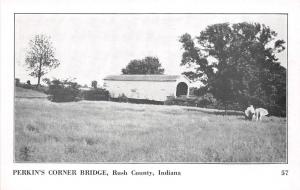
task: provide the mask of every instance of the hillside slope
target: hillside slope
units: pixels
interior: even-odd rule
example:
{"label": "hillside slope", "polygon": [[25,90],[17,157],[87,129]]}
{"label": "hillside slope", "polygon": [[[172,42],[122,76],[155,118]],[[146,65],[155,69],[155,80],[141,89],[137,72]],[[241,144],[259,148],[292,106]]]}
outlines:
{"label": "hillside slope", "polygon": [[47,98],[47,95],[46,94],[35,90],[27,89],[19,87],[15,87],[15,97],[18,98]]}

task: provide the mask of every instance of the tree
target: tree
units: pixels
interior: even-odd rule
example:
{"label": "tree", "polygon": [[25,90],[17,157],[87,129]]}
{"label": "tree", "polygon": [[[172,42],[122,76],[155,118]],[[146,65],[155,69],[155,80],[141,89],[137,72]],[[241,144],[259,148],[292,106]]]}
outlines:
{"label": "tree", "polygon": [[58,59],[55,58],[54,52],[54,48],[50,40],[50,37],[43,35],[37,35],[33,38],[35,39],[30,40],[29,47],[25,61],[27,65],[29,70],[31,71],[30,76],[32,76],[38,78],[37,88],[40,84],[40,81],[41,77],[47,73],[52,69],[58,67],[60,63],[59,63]]}
{"label": "tree", "polygon": [[91,82],[91,86],[95,89],[97,89],[97,80],[96,82],[95,80]]}
{"label": "tree", "polygon": [[181,65],[189,67],[194,70],[183,74],[194,80],[200,80],[206,85],[208,90],[219,100],[223,103],[226,111],[228,103],[238,103],[243,106],[252,102],[256,101],[259,106],[275,104],[279,97],[283,97],[284,92],[281,91],[285,85],[285,75],[286,69],[277,62],[276,54],[285,49],[283,40],[274,41],[277,34],[267,26],[256,23],[255,24],[243,22],[243,23],[232,24],[226,23],[210,25],[196,37],[197,45],[189,34],[185,34],[181,36],[180,41],[184,50],[182,57]]}
{"label": "tree", "polygon": [[50,86],[51,84],[51,80],[49,78],[45,78],[42,80],[46,85]]}
{"label": "tree", "polygon": [[64,79],[66,80],[53,79],[50,83],[48,93],[50,94],[49,99],[54,102],[65,102],[76,101],[80,100],[80,92],[79,87],[81,86],[77,83],[72,81],[75,79]]}
{"label": "tree", "polygon": [[136,60],[138,59],[133,60],[132,59],[126,67],[127,68],[123,68],[122,71],[123,74],[163,74],[164,72],[164,70],[161,65],[158,58],[156,57],[152,57],[148,56],[141,60]]}

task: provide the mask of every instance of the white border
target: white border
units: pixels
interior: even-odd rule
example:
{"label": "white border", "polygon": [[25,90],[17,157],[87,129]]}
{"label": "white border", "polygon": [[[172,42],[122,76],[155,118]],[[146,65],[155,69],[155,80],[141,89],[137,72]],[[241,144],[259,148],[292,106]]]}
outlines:
{"label": "white border", "polygon": [[[203,189],[270,189],[274,190],[285,189],[300,189],[299,179],[300,175],[299,128],[297,115],[299,102],[299,76],[300,72],[299,61],[300,40],[299,35],[300,27],[299,23],[300,1],[294,0],[277,0],[269,1],[253,0],[248,2],[235,0],[225,1],[145,1],[98,1],[88,0],[82,1],[52,0],[43,1],[27,0],[6,0],[1,2],[1,75],[1,113],[0,117],[1,125],[1,167],[0,189],[10,190],[25,189],[31,190],[40,189],[143,189],[192,189],[196,188]],[[288,80],[289,108],[288,112],[289,118],[289,164],[232,165],[194,165],[179,164],[165,165],[148,164],[142,165],[99,164],[95,165],[77,164],[19,164],[13,163],[13,156],[12,152],[13,144],[13,84],[11,80],[13,76],[13,15],[16,12],[114,12],[194,12],[198,13],[221,12],[241,13],[245,12],[258,13],[289,13],[289,70]],[[182,176],[133,177],[129,176],[122,177],[78,176],[12,176],[13,169],[101,169],[152,170],[165,169],[178,170],[182,172]],[[281,176],[281,170],[289,170],[289,176]]]}

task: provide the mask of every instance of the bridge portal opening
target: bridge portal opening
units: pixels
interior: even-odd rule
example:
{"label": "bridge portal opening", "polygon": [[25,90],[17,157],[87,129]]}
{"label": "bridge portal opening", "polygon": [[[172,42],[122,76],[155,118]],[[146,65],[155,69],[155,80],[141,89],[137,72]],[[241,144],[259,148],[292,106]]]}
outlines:
{"label": "bridge portal opening", "polygon": [[187,96],[188,94],[188,85],[186,83],[182,82],[181,82],[177,85],[176,92],[176,97],[183,96]]}

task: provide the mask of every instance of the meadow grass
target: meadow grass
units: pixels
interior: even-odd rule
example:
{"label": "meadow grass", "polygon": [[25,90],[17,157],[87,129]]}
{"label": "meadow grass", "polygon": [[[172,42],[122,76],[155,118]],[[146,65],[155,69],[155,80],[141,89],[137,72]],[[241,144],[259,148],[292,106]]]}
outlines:
{"label": "meadow grass", "polygon": [[47,95],[41,92],[35,90],[27,89],[19,87],[16,87],[15,90],[15,97],[18,98],[46,98],[47,96]]}
{"label": "meadow grass", "polygon": [[46,99],[22,98],[15,98],[15,162],[22,162],[205,162],[286,162],[286,118],[268,117],[261,122],[247,121],[240,115],[236,114],[224,116],[213,110],[176,106],[152,105],[122,103],[102,101],[83,101],[67,103],[53,103]]}

